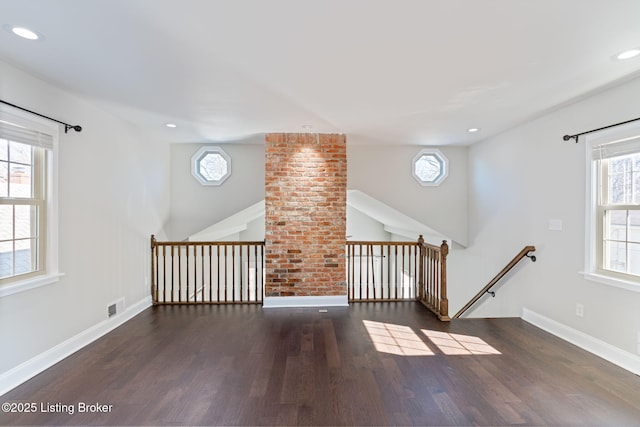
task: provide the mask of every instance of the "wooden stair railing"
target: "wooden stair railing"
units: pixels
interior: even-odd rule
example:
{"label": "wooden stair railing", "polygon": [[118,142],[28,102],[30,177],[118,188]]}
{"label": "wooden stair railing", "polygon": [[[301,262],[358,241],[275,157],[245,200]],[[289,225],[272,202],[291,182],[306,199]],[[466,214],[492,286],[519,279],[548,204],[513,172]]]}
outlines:
{"label": "wooden stair railing", "polygon": [[264,241],[210,242],[196,242],[188,241],[176,242],[158,241],[152,234],[151,239],[151,294],[154,305],[183,304],[261,304],[263,300],[264,274]]}
{"label": "wooden stair railing", "polygon": [[421,264],[420,251],[416,242],[361,241],[346,241],[346,257],[348,301],[353,302],[407,301],[416,300],[418,269]]}
{"label": "wooden stair railing", "polygon": [[425,243],[423,236],[419,235],[418,246],[420,249],[417,298],[420,302],[437,316],[442,321],[449,321],[448,309],[447,286],[447,257],[449,249],[447,242],[443,240],[440,246],[432,245]]}
{"label": "wooden stair railing", "polygon": [[529,258],[534,262],[536,261],[536,257],[529,254],[537,249],[533,246],[526,246],[482,289],[463,307],[453,316],[454,319],[459,317],[463,314],[481,298],[486,293],[488,293],[495,297],[495,293],[490,290],[495,285],[512,269],[525,257]]}

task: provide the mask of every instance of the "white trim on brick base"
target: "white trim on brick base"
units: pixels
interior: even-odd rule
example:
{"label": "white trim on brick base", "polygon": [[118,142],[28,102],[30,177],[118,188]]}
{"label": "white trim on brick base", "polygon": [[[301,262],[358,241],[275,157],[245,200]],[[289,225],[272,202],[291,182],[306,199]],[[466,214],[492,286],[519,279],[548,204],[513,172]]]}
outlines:
{"label": "white trim on brick base", "polygon": [[264,297],[263,308],[277,308],[312,307],[348,306],[348,302],[347,295],[341,295],[337,296],[301,296],[279,297]]}

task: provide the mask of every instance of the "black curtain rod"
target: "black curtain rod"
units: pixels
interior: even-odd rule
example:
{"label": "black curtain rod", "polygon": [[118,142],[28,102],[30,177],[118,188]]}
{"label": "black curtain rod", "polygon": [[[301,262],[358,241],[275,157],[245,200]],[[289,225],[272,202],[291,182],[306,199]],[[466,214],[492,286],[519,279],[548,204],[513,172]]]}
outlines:
{"label": "black curtain rod", "polygon": [[610,128],[626,124],[632,122],[640,120],[640,118],[636,118],[634,119],[633,119],[618,123],[595,129],[579,133],[572,135],[564,135],[563,138],[564,141],[568,141],[573,138],[575,143],[579,142],[577,141],[579,136],[591,133]]}
{"label": "black curtain rod", "polygon": [[72,125],[52,118],[33,111],[2,100],[0,100],[0,104],[1,103],[8,105],[21,110],[38,116],[46,119],[52,121],[65,125],[65,132],[66,134],[71,128],[77,132],[82,132],[82,127],[78,125]]}

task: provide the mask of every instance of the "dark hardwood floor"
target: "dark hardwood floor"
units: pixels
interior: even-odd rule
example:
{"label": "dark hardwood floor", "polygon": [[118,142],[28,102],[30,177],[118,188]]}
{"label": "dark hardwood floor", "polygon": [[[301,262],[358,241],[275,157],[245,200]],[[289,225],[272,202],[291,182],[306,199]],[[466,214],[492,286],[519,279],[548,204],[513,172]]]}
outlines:
{"label": "dark hardwood floor", "polygon": [[[119,328],[0,398],[0,402],[36,403],[36,413],[0,413],[1,425],[422,425],[501,426],[505,425],[566,426],[640,426],[640,378],[518,319],[458,320],[443,324],[418,303],[362,303],[321,313],[316,309],[263,309],[259,306],[172,306],[150,308]],[[85,412],[82,404],[95,405],[98,401],[102,405],[103,413]]]}

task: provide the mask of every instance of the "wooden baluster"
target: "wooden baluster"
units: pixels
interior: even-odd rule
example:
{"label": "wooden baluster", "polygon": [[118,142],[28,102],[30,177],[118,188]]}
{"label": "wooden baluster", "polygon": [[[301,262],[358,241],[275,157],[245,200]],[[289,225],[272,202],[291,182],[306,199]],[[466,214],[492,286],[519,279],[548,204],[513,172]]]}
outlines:
{"label": "wooden baluster", "polygon": [[368,269],[370,270],[371,284],[371,289],[372,299],[375,300],[377,299],[377,284],[376,277],[375,260],[377,256],[377,248],[380,246],[377,244],[371,244],[369,249],[370,253],[370,258],[368,261]]}
{"label": "wooden baluster", "polygon": [[[247,251],[247,274],[244,279],[243,277],[243,282],[246,281],[247,295],[247,302],[249,302],[249,277],[251,274],[251,261],[250,263],[249,259],[251,256],[249,251],[249,247],[250,246],[246,245]],[[240,255],[242,255],[242,250],[240,250]],[[239,264],[242,265],[242,264],[243,263]]]}
{"label": "wooden baluster", "polygon": [[347,255],[346,264],[347,262],[347,301],[353,301],[353,295],[352,290],[353,292],[353,287],[351,281],[351,246],[348,241],[345,247]]}
{"label": "wooden baluster", "polygon": [[347,273],[347,281],[348,301],[353,301],[352,266],[352,246],[348,241],[346,245],[347,253],[346,265]]}
{"label": "wooden baluster", "polygon": [[258,302],[259,301],[258,290],[258,271],[259,267],[258,260],[258,245],[254,245],[254,266],[255,264],[254,273],[254,302]]}
{"label": "wooden baluster", "polygon": [[356,296],[356,270],[355,266],[356,252],[356,245],[352,243],[351,248],[351,253],[352,251],[351,260],[351,276],[352,296],[352,300],[355,300]]}
{"label": "wooden baluster", "polygon": [[162,302],[165,303],[167,302],[167,297],[166,292],[167,294],[166,281],[166,276],[167,278],[166,269],[166,245],[162,245],[163,253],[163,290],[162,294],[163,298]]}
{"label": "wooden baluster", "polygon": [[213,257],[211,251],[211,245],[209,245],[209,302],[213,301],[213,271],[213,264],[212,266],[213,261]]}
{"label": "wooden baluster", "polygon": [[417,300],[419,297],[419,293],[418,295],[419,289],[418,285],[419,275],[419,249],[416,245],[413,250],[414,250],[414,279],[415,295]]}
{"label": "wooden baluster", "polygon": [[177,248],[178,254],[178,302],[182,302],[182,265],[181,248],[180,244]]}
{"label": "wooden baluster", "polygon": [[386,271],[386,289],[387,299],[392,300],[393,298],[393,245],[387,245]]}
{"label": "wooden baluster", "polygon": [[[241,274],[240,283],[240,300],[245,302],[244,297],[244,288],[245,275]],[[243,249],[246,245],[241,245],[240,248],[240,265],[239,263],[240,269],[239,269],[242,273],[243,269],[242,268],[244,264]],[[248,278],[249,272],[248,274],[249,264],[247,261],[247,273],[246,277]],[[247,296],[247,301],[248,299],[248,294]]]}
{"label": "wooden baluster", "polygon": [[189,294],[189,263],[189,246],[185,246],[185,256],[186,260],[185,269],[185,279],[186,285],[185,302],[189,302],[190,301]]}
{"label": "wooden baluster", "polygon": [[200,302],[205,304],[205,282],[206,284],[205,275],[205,250],[204,252],[205,245],[203,244],[204,245],[200,245],[201,253],[201,298]]}
{"label": "wooden baluster", "polygon": [[425,296],[424,300],[428,307],[430,305],[431,297],[432,275],[432,256],[431,249],[425,247]]}
{"label": "wooden baluster", "polygon": [[376,274],[375,259],[376,255],[373,249],[373,245],[369,245],[369,246],[371,250],[371,285],[373,288],[373,298],[375,301],[376,297]]}
{"label": "wooden baluster", "polygon": [[[192,293],[193,297],[193,302],[197,304],[197,287],[198,283],[197,278],[197,246],[187,246],[187,252],[189,252],[189,247],[193,248],[192,249],[193,255],[193,274],[192,279],[193,289]],[[189,302],[191,298],[188,293]],[[189,267],[189,261],[186,266]]]}
{"label": "wooden baluster", "polygon": [[362,244],[359,244],[358,247],[359,268],[358,285],[359,292],[358,293],[358,299],[362,299],[362,248]]}
{"label": "wooden baluster", "polygon": [[225,297],[224,301],[227,302],[228,300],[228,284],[227,279],[228,273],[227,275],[228,255],[228,245],[225,244],[224,247],[224,295]]}
{"label": "wooden baluster", "polygon": [[439,267],[440,263],[439,252],[433,249],[431,251],[432,258],[432,275],[431,294],[432,296],[431,301],[431,305],[434,310],[437,310],[438,304],[438,300],[439,276]]}
{"label": "wooden baluster", "polygon": [[440,278],[440,294],[441,298],[440,305],[440,320],[449,320],[448,309],[447,286],[447,265],[446,261],[449,250],[447,242],[443,240],[440,251],[441,255]]}
{"label": "wooden baluster", "polygon": [[384,300],[384,249],[386,245],[380,246],[380,298]]}
{"label": "wooden baluster", "polygon": [[431,297],[432,275],[432,262],[431,249],[426,248],[425,253],[425,276],[426,274],[425,281],[425,302],[429,307]]}
{"label": "wooden baluster", "polygon": [[171,302],[173,303],[175,299],[175,258],[174,254],[175,246],[171,245],[171,298]]}
{"label": "wooden baluster", "polygon": [[425,296],[424,301],[428,308],[430,304],[431,294],[431,290],[432,276],[431,278],[432,270],[432,264],[431,249],[425,247]]}
{"label": "wooden baluster", "polygon": [[430,248],[431,281],[430,282],[430,307],[435,313],[435,308],[437,297],[438,278],[439,264],[439,258],[438,260],[439,253]]}
{"label": "wooden baluster", "polygon": [[150,239],[151,253],[151,288],[152,302],[155,306],[158,302],[158,296],[156,286],[156,274],[158,253],[155,236],[151,235]]}
{"label": "wooden baluster", "polygon": [[424,250],[424,282],[423,291],[424,295],[423,297],[423,301],[428,307],[430,298],[431,274],[431,264],[430,249],[425,247]]}
{"label": "wooden baluster", "polygon": [[422,235],[420,235],[418,241],[419,260],[418,273],[418,292],[419,296],[418,296],[420,300],[424,301],[425,297],[425,292],[424,288],[425,284],[425,257],[426,257],[424,245],[424,239]]}
{"label": "wooden baluster", "polygon": [[424,301],[429,308],[431,304],[431,300],[432,274],[432,256],[430,248],[425,248],[425,297]]}
{"label": "wooden baluster", "polygon": [[[204,272],[204,260],[202,256],[201,257],[202,251],[202,245],[198,244],[193,246],[193,278],[192,276],[193,284],[193,299],[194,303],[202,303],[201,297],[203,292],[199,289],[200,286],[204,287],[204,276],[199,273]],[[198,266],[198,262],[202,263]]]}
{"label": "wooden baluster", "polygon": [[235,285],[235,272],[236,270],[235,265],[236,267],[235,260],[236,247],[235,245],[231,245],[232,257],[231,267],[232,271],[231,273],[232,275],[231,279],[232,289],[232,302],[236,302]]}
{"label": "wooden baluster", "polygon": [[397,272],[398,268],[398,250],[396,245],[394,245],[394,250],[393,277],[394,277],[393,284],[394,299],[398,299],[398,276]]}
{"label": "wooden baluster", "polygon": [[367,245],[365,246],[366,250],[365,264],[366,280],[366,299],[368,300],[370,297],[370,285],[369,260],[371,257],[370,251],[371,247],[371,245]]}
{"label": "wooden baluster", "polygon": [[[263,279],[264,275],[264,241],[260,246],[260,279],[260,297],[259,301],[262,301],[263,299],[264,283]],[[256,273],[257,275],[258,267],[258,262],[256,259]],[[258,282],[256,279],[256,283]]]}
{"label": "wooden baluster", "polygon": [[406,280],[407,280],[405,272],[407,271],[406,269],[407,259],[407,255],[406,251],[407,249],[406,245],[402,245],[402,263],[400,272],[402,279],[401,297],[402,299],[406,299],[407,298],[406,291],[407,285]]}
{"label": "wooden baluster", "polygon": [[219,245],[215,245],[216,249],[217,265],[216,264],[217,278],[216,286],[217,292],[217,302],[219,303],[221,300],[220,289],[221,291],[220,274],[220,247]]}
{"label": "wooden baluster", "polygon": [[413,254],[412,247],[405,244],[407,253],[407,268],[406,272],[407,280],[407,293],[406,298],[411,299],[415,297],[413,289],[415,287],[414,283],[412,286],[413,277],[412,270],[412,263],[413,259],[412,258]]}

